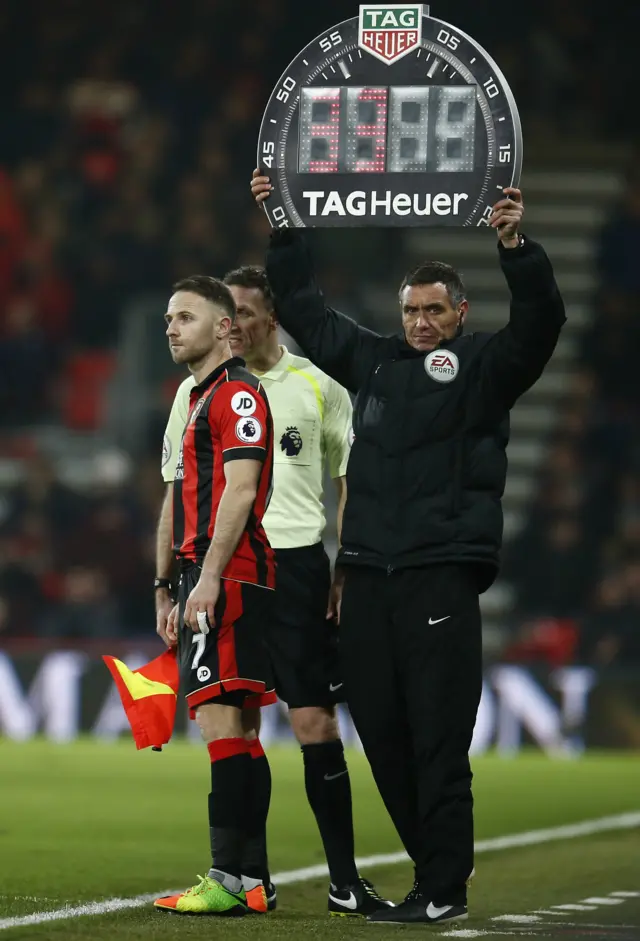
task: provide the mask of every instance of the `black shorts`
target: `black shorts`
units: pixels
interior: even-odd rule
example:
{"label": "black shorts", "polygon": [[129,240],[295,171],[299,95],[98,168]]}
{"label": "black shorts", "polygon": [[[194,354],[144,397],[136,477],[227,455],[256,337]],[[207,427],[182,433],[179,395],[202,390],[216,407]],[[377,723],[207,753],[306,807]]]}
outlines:
{"label": "black shorts", "polygon": [[181,689],[186,698],[192,719],[196,707],[204,702],[214,701],[225,693],[236,691],[247,693],[244,706],[260,706],[275,701],[269,658],[265,645],[266,627],[272,615],[274,591],[255,585],[222,578],[219,598],[214,610],[215,626],[205,635],[184,626],[184,611],[188,597],[200,577],[201,568],[194,566],[182,572],[178,591],[179,617],[178,650]]}
{"label": "black shorts", "polygon": [[313,546],[289,549],[276,549],[276,585],[273,615],[267,629],[267,642],[278,697],[292,708],[312,706],[329,706],[344,700],[342,683],[339,677],[338,660],[338,629],[334,622],[326,619],[331,580],[330,563],[321,541]]}

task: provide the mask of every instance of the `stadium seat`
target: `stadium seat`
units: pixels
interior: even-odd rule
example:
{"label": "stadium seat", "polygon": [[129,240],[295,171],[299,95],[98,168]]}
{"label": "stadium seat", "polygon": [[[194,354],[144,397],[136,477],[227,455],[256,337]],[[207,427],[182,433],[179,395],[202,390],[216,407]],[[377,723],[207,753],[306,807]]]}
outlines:
{"label": "stadium seat", "polygon": [[103,416],[105,390],[115,368],[115,355],[108,351],[84,351],[72,355],[66,365],[63,386],[62,416],[66,426],[74,430],[87,431],[96,429],[100,424]]}

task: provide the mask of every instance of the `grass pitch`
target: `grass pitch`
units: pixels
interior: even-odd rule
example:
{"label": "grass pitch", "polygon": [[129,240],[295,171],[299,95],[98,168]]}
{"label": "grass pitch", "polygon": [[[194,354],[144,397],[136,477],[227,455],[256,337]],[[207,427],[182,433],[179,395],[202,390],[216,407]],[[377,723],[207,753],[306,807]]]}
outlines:
{"label": "grass pitch", "polygon": [[[186,938],[247,938],[256,931],[263,939],[314,937],[340,940],[373,934],[384,941],[401,931],[403,940],[424,935],[424,928],[383,928],[352,920],[326,918],[327,878],[279,888],[279,911],[267,917],[226,920],[164,916],[147,907],[19,927],[5,927],[2,920],[95,900],[132,897],[191,885],[209,866],[206,797],[210,780],[205,749],[185,742],[174,742],[161,754],[137,753],[130,740],[107,744],[86,740],[61,747],[42,741],[19,744],[0,741],[0,939],[91,939],[163,941]],[[640,830],[629,830],[479,855],[476,862],[477,877],[470,894],[470,919],[461,928],[500,937],[504,931],[520,935],[524,928],[491,921],[498,915],[524,913],[621,891],[640,891]],[[631,755],[591,755],[575,761],[551,761],[538,754],[509,759],[487,756],[474,760],[477,840],[640,809],[640,759]],[[289,870],[324,862],[319,836],[304,794],[301,756],[293,746],[270,749],[274,787],[269,829],[272,872]],[[399,841],[378,796],[363,755],[351,751],[349,760],[354,798],[357,854],[363,856],[400,850]],[[640,897],[608,906],[557,917],[578,927],[531,924],[526,928],[538,938],[581,937],[640,939]],[[381,892],[398,902],[409,888],[413,877],[408,863],[366,870]],[[587,922],[607,927],[586,929]]]}

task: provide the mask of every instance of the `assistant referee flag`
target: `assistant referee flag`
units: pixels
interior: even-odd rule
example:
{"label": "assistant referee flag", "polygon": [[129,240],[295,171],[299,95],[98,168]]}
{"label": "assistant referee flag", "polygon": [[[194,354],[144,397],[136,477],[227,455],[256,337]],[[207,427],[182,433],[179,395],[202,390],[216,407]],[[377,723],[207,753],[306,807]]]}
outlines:
{"label": "assistant referee flag", "polygon": [[170,740],[174,726],[179,678],[179,672],[175,649],[171,648],[144,666],[132,671],[121,661],[111,656],[102,656],[113,677],[129,722],[137,748],[142,749],[150,746],[158,750]]}

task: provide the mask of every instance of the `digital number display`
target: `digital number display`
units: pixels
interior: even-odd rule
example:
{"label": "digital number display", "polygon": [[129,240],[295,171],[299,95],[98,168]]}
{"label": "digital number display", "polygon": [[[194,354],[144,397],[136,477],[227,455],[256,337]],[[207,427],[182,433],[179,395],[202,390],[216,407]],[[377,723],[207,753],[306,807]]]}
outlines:
{"label": "digital number display", "polygon": [[384,172],[386,153],[387,101],[387,88],[366,88],[348,87],[346,91],[346,122],[344,172],[354,173],[369,172]]}
{"label": "digital number display", "polygon": [[428,4],[361,5],[359,14],[327,28],[308,42],[284,69],[269,98],[260,127],[256,165],[272,178],[272,191],[262,206],[272,227],[456,227],[488,225],[496,197],[507,186],[518,186],[522,165],[522,132],[516,102],[498,65],[481,45],[459,28],[428,15]]}
{"label": "digital number display", "polygon": [[301,91],[298,155],[298,173],[379,173],[472,172],[474,168],[476,128],[476,85],[453,86],[337,87],[333,88],[303,87]]}
{"label": "digital number display", "polygon": [[310,133],[300,133],[299,144],[299,165],[305,168],[304,172],[338,172],[338,161],[340,129],[340,104],[341,88],[323,89],[312,89],[306,88],[301,101],[300,125],[310,129]]}

